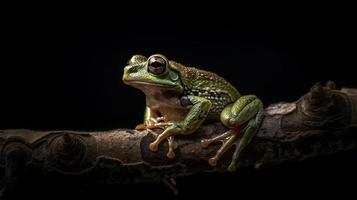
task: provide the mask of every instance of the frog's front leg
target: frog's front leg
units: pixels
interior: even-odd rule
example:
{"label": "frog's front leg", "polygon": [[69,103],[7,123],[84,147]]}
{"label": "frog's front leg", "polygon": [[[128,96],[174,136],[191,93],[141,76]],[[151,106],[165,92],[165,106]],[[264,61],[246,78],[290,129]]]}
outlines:
{"label": "frog's front leg", "polygon": [[[144,117],[144,123],[142,124],[137,125],[135,129],[138,130],[146,130],[156,136],[158,135],[153,131],[150,129],[158,129],[156,128],[164,129],[169,126],[173,124],[169,122],[166,115],[158,117],[154,114],[153,116],[154,111],[153,113],[149,106],[147,106],[145,110]],[[174,137],[172,136],[167,138],[169,149],[167,155],[167,157],[171,158],[175,157],[174,150]]]}
{"label": "frog's front leg", "polygon": [[[214,138],[210,139],[203,140],[203,145],[206,146],[214,142],[221,141],[224,143],[223,144],[214,157],[210,158],[209,161],[210,165],[215,166],[217,165],[217,162],[222,156],[232,145],[237,145],[232,158],[231,162],[228,168],[229,171],[234,171],[236,168],[237,160],[239,156],[242,151],[250,142],[255,135],[261,123],[263,116],[263,104],[256,96],[252,95],[247,95],[239,98],[236,102],[225,107],[221,114],[221,120],[224,125],[231,129],[225,133]],[[243,134],[240,140],[237,140],[239,132]]]}
{"label": "frog's front leg", "polygon": [[[205,98],[194,96],[188,95],[190,96],[184,96],[180,98],[181,104],[182,106],[186,107],[190,106],[191,107],[188,113],[183,121],[177,122],[171,122],[172,124],[165,129],[161,134],[159,134],[155,141],[150,144],[149,147],[151,151],[158,151],[158,145],[164,140],[175,135],[180,134],[188,134],[192,133],[199,128],[202,123],[205,119],[211,107],[211,102]],[[167,156],[172,158],[175,156],[173,155]],[[174,141],[170,140],[169,144],[173,142]]]}

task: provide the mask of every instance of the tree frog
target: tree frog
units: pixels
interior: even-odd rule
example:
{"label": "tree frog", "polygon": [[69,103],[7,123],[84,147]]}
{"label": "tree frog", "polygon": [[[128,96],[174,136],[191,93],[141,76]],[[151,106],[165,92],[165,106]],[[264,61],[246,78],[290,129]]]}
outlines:
{"label": "tree frog", "polygon": [[175,135],[185,135],[194,133],[203,123],[221,121],[229,130],[216,137],[201,140],[203,147],[207,147],[211,144],[217,142],[222,142],[222,145],[213,157],[208,160],[210,166],[216,166],[218,161],[231,146],[236,145],[228,170],[232,171],[236,170],[238,157],[242,151],[250,142],[255,135],[260,126],[264,113],[263,104],[261,100],[254,95],[249,95],[243,96],[238,92],[236,88],[223,78],[214,73],[192,67],[188,67],[174,61],[168,60],[164,55],[156,54],[148,58],[141,55],[135,55],[128,61],[128,65],[124,68],[123,79],[124,83],[139,89],[145,93],[146,99],[146,108],[144,120],[144,125],[150,129],[159,128],[164,129],[149,146],[149,149],[154,152],[158,150],[158,146],[165,140],[168,140],[169,149],[166,157],[172,158],[175,157],[173,149],[173,141]]}

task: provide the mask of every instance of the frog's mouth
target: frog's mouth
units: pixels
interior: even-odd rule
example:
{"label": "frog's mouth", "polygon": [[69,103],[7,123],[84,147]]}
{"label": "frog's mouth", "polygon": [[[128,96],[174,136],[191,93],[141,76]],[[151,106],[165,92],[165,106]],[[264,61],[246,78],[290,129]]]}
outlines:
{"label": "frog's mouth", "polygon": [[149,81],[145,81],[131,80],[124,80],[124,83],[130,85],[135,86],[133,87],[138,86],[151,86],[163,88],[172,88],[176,86],[172,85],[165,84],[159,83],[157,83]]}

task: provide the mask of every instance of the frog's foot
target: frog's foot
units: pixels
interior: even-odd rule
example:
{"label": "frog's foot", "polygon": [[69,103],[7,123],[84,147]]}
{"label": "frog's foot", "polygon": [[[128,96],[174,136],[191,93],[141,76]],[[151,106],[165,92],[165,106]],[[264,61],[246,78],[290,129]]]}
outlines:
{"label": "frog's foot", "polygon": [[157,133],[147,127],[147,125],[143,124],[138,124],[137,126],[136,124],[135,130],[140,131],[144,131],[145,130],[150,133],[156,136],[159,135]]}
{"label": "frog's foot", "polygon": [[[166,155],[168,158],[173,159],[175,157],[174,148],[175,150],[174,136],[171,136],[165,139],[168,141],[168,151]],[[149,147],[151,151],[157,151],[158,149],[158,145],[154,142],[150,144]]]}
{"label": "frog's foot", "polygon": [[150,118],[147,120],[146,120],[144,124],[138,124],[135,128],[135,130],[144,130],[160,128],[165,128],[173,123],[167,123],[167,117],[165,114],[165,116],[154,118]]}
{"label": "frog's foot", "polygon": [[166,122],[160,122],[158,123],[157,123],[153,125],[152,125],[150,129],[154,129],[159,128],[163,129],[167,128],[167,127],[172,125],[174,123]]}
{"label": "frog's foot", "polygon": [[158,146],[162,141],[166,139],[168,142],[168,150],[167,157],[169,158],[173,158],[175,157],[174,148],[175,147],[174,142],[174,134],[170,135],[171,136],[166,137],[161,134],[159,134],[154,142],[152,142],[149,146],[149,148],[150,150],[155,152],[158,151]]}
{"label": "frog's foot", "polygon": [[[236,129],[232,129],[219,136],[215,138],[209,139],[202,142],[210,144],[214,142],[221,141],[223,144],[213,157],[208,160],[209,164],[212,166],[216,166],[218,162],[218,161],[224,154],[224,153],[234,145],[236,146],[230,163],[228,167],[228,171],[235,171],[237,166],[237,161],[241,153],[250,142],[255,135],[256,131],[258,127],[255,124],[255,120],[251,120],[243,130]],[[238,140],[238,135],[242,132],[243,132],[243,136]]]}
{"label": "frog's foot", "polygon": [[147,128],[151,129],[160,128],[165,128],[172,124],[168,122],[168,119],[166,115],[163,116],[155,118],[151,118],[145,122]]}
{"label": "frog's foot", "polygon": [[[239,157],[241,153],[247,146],[251,141],[255,135],[259,127],[260,122],[261,118],[260,116],[256,116],[256,117],[250,120],[249,121],[243,129],[232,129],[221,135],[216,137],[216,138],[209,139],[203,142],[212,143],[217,141],[221,141],[224,143],[221,147],[217,152],[215,156],[209,159],[209,164],[212,166],[216,166],[218,161],[222,156],[231,146],[235,145],[236,147],[233,154],[231,161],[228,167],[228,171],[235,171],[237,166],[237,162]],[[243,133],[242,137],[238,140],[238,134]]]}
{"label": "frog's foot", "polygon": [[[158,151],[158,147],[160,143],[164,140],[167,140],[168,142],[169,149],[167,155],[168,158],[173,158],[175,157],[174,148],[174,135],[176,134],[175,127],[176,126],[171,125],[165,129],[165,131],[158,135],[155,141],[154,141],[149,145],[149,149],[152,151]],[[170,124],[172,124],[171,122]]]}
{"label": "frog's foot", "polygon": [[209,164],[212,166],[216,166],[218,162],[218,161],[229,148],[233,145],[234,145],[236,140],[238,131],[234,130],[229,130],[221,135],[214,137],[216,138],[202,140],[202,144],[204,147],[205,148],[209,146],[211,144],[217,142],[221,142],[223,143],[219,150],[216,152],[215,156],[214,156],[208,160]]}
{"label": "frog's foot", "polygon": [[226,139],[227,141],[227,138],[233,134],[232,131],[233,130],[230,130],[226,132],[213,138],[209,139],[205,139],[201,140],[201,146],[202,144],[203,148],[207,148],[210,144],[218,142],[223,142],[223,144]]}
{"label": "frog's foot", "polygon": [[[174,124],[170,122],[169,123],[166,115],[164,115],[164,116],[156,118],[150,118],[146,123],[147,130],[152,133],[154,133],[149,129],[157,129],[155,128],[165,129],[170,126]],[[174,148],[174,137],[173,135],[166,138],[166,139],[168,142],[168,147],[169,149],[167,155],[168,158],[173,158],[175,157]],[[158,144],[156,145],[152,143],[149,147],[151,151],[157,151],[158,145]],[[159,135],[155,133],[154,135],[157,136]]]}

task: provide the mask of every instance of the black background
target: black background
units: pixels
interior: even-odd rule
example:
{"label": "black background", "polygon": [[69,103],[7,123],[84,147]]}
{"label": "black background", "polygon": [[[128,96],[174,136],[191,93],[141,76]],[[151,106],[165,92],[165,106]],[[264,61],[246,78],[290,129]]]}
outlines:
{"label": "black background", "polygon": [[[124,13],[122,9],[113,15],[113,20],[100,21],[93,18],[79,19],[67,18],[32,12],[21,15],[18,20],[13,16],[8,16],[3,25],[3,47],[5,51],[0,73],[1,79],[0,129],[23,128],[41,130],[64,129],[92,131],[97,130],[108,130],[122,127],[131,128],[141,121],[144,105],[144,95],[138,90],[123,84],[121,80],[122,72],[127,60],[134,54],[142,54],[148,56],[154,53],[162,53],[172,60],[218,73],[236,86],[242,94],[254,93],[260,97],[266,105],[279,101],[294,101],[307,91],[316,82],[324,83],[328,80],[334,80],[338,86],[357,87],[356,75],[353,70],[356,66],[355,58],[355,33],[349,16],[321,15],[303,18],[301,14],[292,19],[287,19],[282,15],[270,20],[262,16],[256,20],[250,16],[243,18],[234,15],[222,16],[217,13],[211,12],[206,16],[181,10],[179,16],[174,17],[162,16],[158,14],[153,17],[144,12]],[[299,195],[303,197],[313,194],[317,196],[334,194],[343,195],[353,193],[356,177],[356,152],[349,152],[321,158],[311,159],[302,163],[286,163],[276,166],[267,166],[260,170],[244,169],[236,173],[201,175],[178,179],[179,197],[201,197],[216,196],[224,198],[231,194],[237,197],[261,195],[276,197],[285,197],[281,191],[287,192],[289,196]],[[64,182],[50,183],[40,183],[36,186],[25,184],[19,192],[26,191],[35,196],[39,190],[32,190],[39,185],[49,191],[65,197],[70,194],[74,197],[117,197],[124,194],[141,195],[164,198],[173,197],[168,188],[159,184],[148,184],[124,187],[72,188]]]}

